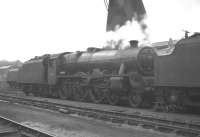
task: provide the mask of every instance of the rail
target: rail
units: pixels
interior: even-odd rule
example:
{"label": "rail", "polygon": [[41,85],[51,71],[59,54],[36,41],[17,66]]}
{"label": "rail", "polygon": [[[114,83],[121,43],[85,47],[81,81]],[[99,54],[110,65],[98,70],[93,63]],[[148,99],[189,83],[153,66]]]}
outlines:
{"label": "rail", "polygon": [[[195,137],[200,137],[200,124],[193,123],[189,122],[185,122],[173,120],[166,119],[162,118],[158,118],[150,116],[139,115],[135,114],[125,114],[127,113],[113,111],[105,110],[98,108],[79,107],[71,105],[65,105],[53,102],[43,100],[41,101],[24,97],[19,97],[11,95],[4,95],[0,94],[0,99],[3,100],[15,103],[25,104],[26,105],[30,105],[46,109],[48,109],[61,112],[67,114],[77,114],[83,116],[91,117],[92,118],[119,124],[127,124],[133,126],[141,126],[148,129],[154,129],[154,130],[163,132],[168,133],[175,133],[179,135]],[[80,102],[75,102],[78,103]]]}
{"label": "rail", "polygon": [[3,137],[10,136],[14,136],[19,137],[17,136],[30,137],[54,137],[54,136],[47,133],[43,131],[37,130],[30,127],[22,124],[18,122],[12,120],[2,116],[0,116],[0,125],[1,127],[0,132],[0,136],[5,136]]}

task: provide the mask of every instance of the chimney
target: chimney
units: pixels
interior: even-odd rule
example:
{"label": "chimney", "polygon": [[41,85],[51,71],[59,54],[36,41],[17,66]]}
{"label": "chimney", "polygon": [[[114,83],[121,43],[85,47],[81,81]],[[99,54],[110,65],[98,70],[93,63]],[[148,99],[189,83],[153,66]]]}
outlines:
{"label": "chimney", "polygon": [[129,43],[130,43],[130,47],[133,48],[137,48],[138,46],[138,40],[130,40]]}

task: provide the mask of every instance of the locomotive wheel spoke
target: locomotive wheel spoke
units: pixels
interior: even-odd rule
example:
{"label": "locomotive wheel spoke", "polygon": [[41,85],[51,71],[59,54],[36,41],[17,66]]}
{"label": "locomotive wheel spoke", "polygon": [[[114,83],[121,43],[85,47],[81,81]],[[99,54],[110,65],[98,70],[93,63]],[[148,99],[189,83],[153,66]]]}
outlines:
{"label": "locomotive wheel spoke", "polygon": [[38,89],[39,92],[42,93],[42,97],[48,97],[48,89],[44,86],[39,86]]}
{"label": "locomotive wheel spoke", "polygon": [[75,100],[79,101],[83,101],[84,100],[86,95],[85,96],[86,93],[84,89],[82,88],[84,87],[78,86],[74,86],[72,87],[73,91],[73,96]]}
{"label": "locomotive wheel spoke", "polygon": [[90,89],[89,89],[86,87],[82,87],[83,93],[83,99],[81,100],[86,101],[88,101],[90,97],[89,96]]}
{"label": "locomotive wheel spoke", "polygon": [[128,97],[129,105],[132,107],[136,107],[134,108],[139,107],[140,107],[143,102],[143,101],[142,97],[140,93],[130,92]]}
{"label": "locomotive wheel spoke", "polygon": [[27,89],[27,86],[23,86],[23,89],[22,89],[26,96],[27,94],[27,97],[29,93]]}
{"label": "locomotive wheel spoke", "polygon": [[32,86],[32,92],[33,96],[37,96],[35,97],[39,96],[39,93],[37,91],[36,93],[35,86]]}
{"label": "locomotive wheel spoke", "polygon": [[51,97],[56,98],[60,97],[59,96],[57,93],[55,88],[53,87],[49,87],[48,89]]}
{"label": "locomotive wheel spoke", "polygon": [[117,105],[119,103],[120,97],[118,93],[114,91],[111,91],[111,90],[107,92],[106,96],[107,100],[110,105]]}
{"label": "locomotive wheel spoke", "polygon": [[66,97],[63,92],[62,88],[59,88],[58,91],[59,98],[64,99],[66,99]]}
{"label": "locomotive wheel spoke", "polygon": [[105,98],[105,94],[102,89],[98,87],[94,87],[91,91],[90,89],[90,97],[92,101],[92,102],[96,103],[100,103],[103,102],[104,98]]}
{"label": "locomotive wheel spoke", "polygon": [[30,84],[27,88],[28,93],[32,93],[33,92],[32,87]]}
{"label": "locomotive wheel spoke", "polygon": [[43,97],[43,91],[41,87],[36,87],[34,91],[32,91],[36,93],[40,95],[39,96]]}
{"label": "locomotive wheel spoke", "polygon": [[71,94],[72,90],[71,92],[69,85],[63,85],[61,88],[65,97],[65,99],[70,99],[72,96],[72,92]]}

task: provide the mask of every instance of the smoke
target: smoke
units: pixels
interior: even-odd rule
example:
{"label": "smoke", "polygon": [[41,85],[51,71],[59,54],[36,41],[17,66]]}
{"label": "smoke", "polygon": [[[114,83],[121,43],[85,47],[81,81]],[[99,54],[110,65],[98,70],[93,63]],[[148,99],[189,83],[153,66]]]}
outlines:
{"label": "smoke", "polygon": [[107,31],[114,31],[117,25],[122,26],[128,21],[132,21],[132,20],[134,16],[135,20],[139,22],[142,21],[146,14],[146,9],[145,11],[144,5],[142,1],[143,0],[110,0],[109,3],[108,11],[107,22]]}
{"label": "smoke", "polygon": [[140,21],[142,22],[138,22],[140,26],[141,30],[142,34],[143,32],[144,37],[142,39],[142,43],[149,44],[150,44],[149,34],[148,30],[148,26],[146,22],[145,21],[145,20]]}
{"label": "smoke", "polygon": [[[143,4],[142,0],[110,0],[108,12],[107,25],[107,39],[107,43],[118,43],[119,40],[121,44],[125,46],[129,45],[129,41],[132,40],[138,40],[140,45],[147,44],[151,43],[150,42],[149,38],[148,27],[146,21],[146,11]],[[114,42],[108,42],[110,41],[116,41]]]}
{"label": "smoke", "polygon": [[116,26],[114,31],[110,31],[106,33],[106,44],[111,44],[113,48],[115,45],[115,43],[119,43],[120,42],[122,48],[125,47],[127,47],[129,45],[129,41],[132,40],[137,40],[139,41],[139,45],[149,45],[150,43],[148,29],[148,27],[144,19],[139,22],[133,18],[132,21],[127,21],[124,25],[120,27],[119,25]]}

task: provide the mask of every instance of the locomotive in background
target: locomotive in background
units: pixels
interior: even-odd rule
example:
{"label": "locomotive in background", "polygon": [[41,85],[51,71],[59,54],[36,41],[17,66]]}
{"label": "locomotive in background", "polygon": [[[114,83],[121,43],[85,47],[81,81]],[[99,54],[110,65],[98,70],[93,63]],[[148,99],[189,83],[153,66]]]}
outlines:
{"label": "locomotive in background", "polygon": [[178,41],[175,45],[170,47],[160,54],[157,51],[157,55],[154,59],[154,84],[155,90],[156,106],[167,111],[171,111],[184,108],[186,106],[191,108],[196,107],[200,107],[200,72],[199,74],[200,66],[200,33],[195,33],[191,36],[189,38],[186,31],[185,38]]}
{"label": "locomotive in background", "polygon": [[77,52],[71,53],[67,52],[54,55],[46,55],[34,58],[24,63],[22,67],[17,70],[10,70],[10,75],[8,75],[8,82],[11,86],[14,84],[22,88],[25,93],[31,93],[37,96],[53,96],[65,99],[71,99],[81,101],[90,100],[96,103],[100,103],[106,100],[113,105],[119,103],[120,100],[127,100],[132,107],[139,107],[145,104],[150,104],[154,102],[156,108],[167,110],[167,111],[174,110],[187,106],[200,106],[199,102],[200,92],[199,94],[200,84],[200,61],[198,60],[200,57],[200,34],[197,33],[193,35],[180,40],[174,45],[162,50],[156,50],[156,48],[150,47],[137,47],[137,41],[130,41],[131,45],[130,48],[122,50],[104,50],[96,48],[88,48],[88,52]]}

